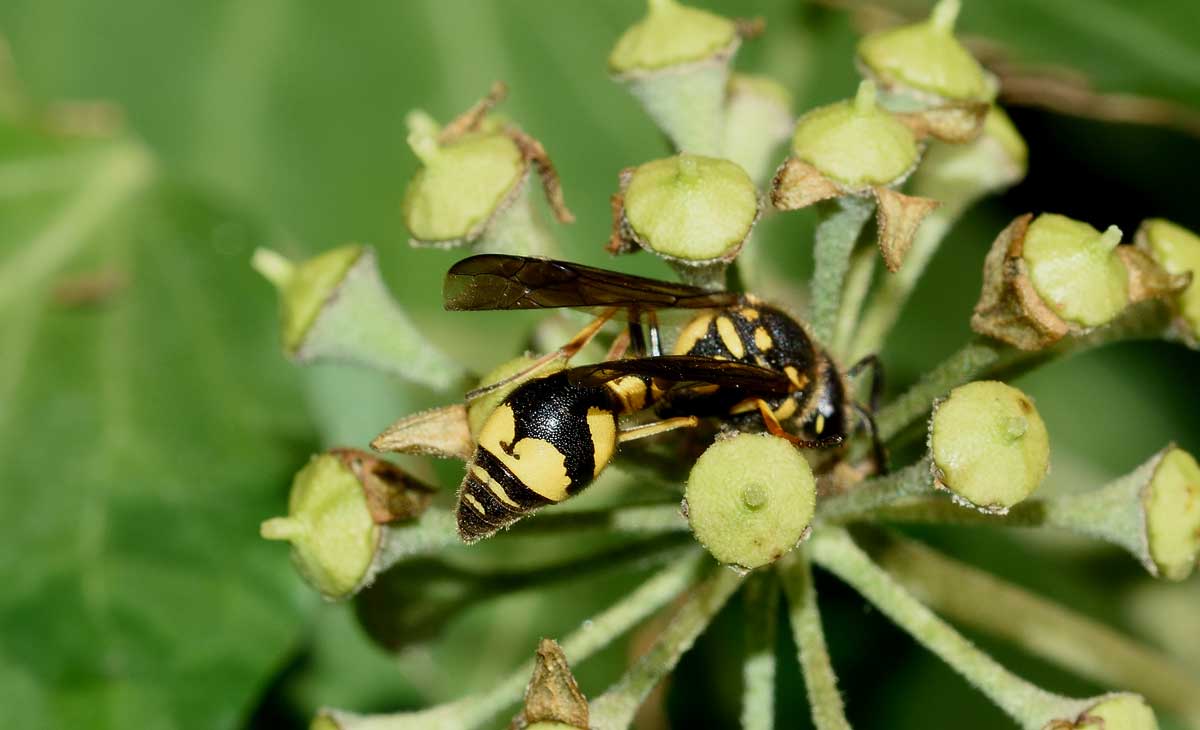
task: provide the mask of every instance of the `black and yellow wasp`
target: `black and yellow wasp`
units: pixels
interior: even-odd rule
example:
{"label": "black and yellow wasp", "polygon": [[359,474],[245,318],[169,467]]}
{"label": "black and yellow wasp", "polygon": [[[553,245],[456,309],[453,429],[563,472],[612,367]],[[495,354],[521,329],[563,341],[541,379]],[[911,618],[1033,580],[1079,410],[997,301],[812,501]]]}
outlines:
{"label": "black and yellow wasp", "polygon": [[[525,378],[485,420],[459,492],[456,523],[465,543],[488,537],[539,507],[563,501],[588,486],[608,464],[619,443],[697,424],[702,416],[731,420],[738,429],[765,429],[804,448],[831,448],[843,443],[859,414],[875,439],[871,413],[848,397],[848,378],[794,317],[747,294],[708,291],[700,288],[618,273],[564,261],[485,253],[459,261],[447,273],[444,303],[447,310],[512,310],[568,307],[598,310],[596,319],[558,351],[547,354],[521,373],[484,390]],[[630,323],[603,363],[565,369],[537,378],[537,370],[557,358],[569,358],[591,340],[605,322],[622,313]],[[669,308],[700,310],[682,327],[669,356],[662,353],[656,311]],[[652,410],[661,420],[623,429],[620,417]],[[872,355],[850,369],[850,375],[877,361]],[[877,371],[872,386],[874,401],[880,382]],[[876,458],[882,468],[882,451],[876,441]]]}

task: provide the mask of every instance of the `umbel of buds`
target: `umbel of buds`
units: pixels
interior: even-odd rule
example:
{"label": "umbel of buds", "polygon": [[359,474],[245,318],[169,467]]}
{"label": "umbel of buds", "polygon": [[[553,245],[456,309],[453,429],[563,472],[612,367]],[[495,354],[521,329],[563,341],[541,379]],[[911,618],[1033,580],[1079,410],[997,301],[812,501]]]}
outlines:
{"label": "umbel of buds", "polygon": [[641,247],[665,259],[685,281],[710,288],[723,288],[725,269],[736,257],[750,234],[759,214],[758,195],[754,183],[742,168],[731,161],[684,153],[676,156],[652,161],[622,173],[620,190],[613,198],[613,230],[608,249],[611,253],[629,253]]}
{"label": "umbel of buds", "polygon": [[383,525],[414,519],[428,507],[434,490],[392,464],[368,453],[352,449],[335,449],[315,456],[296,474],[292,486],[287,517],[272,518],[262,523],[261,533],[264,538],[291,541],[293,559],[299,571],[311,585],[327,598],[336,599],[355,593],[374,578],[374,567],[381,550]]}
{"label": "umbel of buds", "polygon": [[488,96],[443,128],[421,110],[408,115],[409,145],[422,164],[410,181],[402,203],[403,220],[412,237],[413,246],[453,247],[471,243],[476,250],[532,255],[553,255],[556,251],[552,237],[543,229],[527,190],[532,169],[539,171],[546,196],[559,222],[571,222],[574,218],[563,202],[558,176],[542,144],[514,125],[501,122],[487,114],[507,93],[503,84],[496,83]]}
{"label": "umbel of buds", "polygon": [[768,434],[741,434],[714,442],[696,462],[688,478],[684,506],[690,526],[697,540],[721,563],[743,570],[753,569],[775,561],[790,551],[807,535],[815,507],[815,480],[809,464],[795,447],[785,440]]}
{"label": "umbel of buds", "polygon": [[963,142],[974,138],[980,131],[987,111],[996,94],[998,85],[954,35],[954,24],[960,9],[960,0],[940,0],[925,21],[873,33],[864,37],[858,45],[858,63],[865,77],[874,81],[882,92],[882,105],[895,112],[920,135],[929,135],[946,141]]}
{"label": "umbel of buds", "polygon": [[1029,397],[1016,388],[997,381],[977,381],[954,389],[947,398],[936,404],[929,428],[929,442],[935,486],[949,490],[956,500],[986,512],[1003,513],[1030,495],[1043,480],[1049,469],[1049,440],[1045,425]]}
{"label": "umbel of buds", "polygon": [[647,15],[621,35],[609,57],[609,68],[617,80],[625,84],[679,151],[708,155],[720,155],[724,126],[724,102],[730,62],[740,43],[737,23],[703,10],[687,7],[674,0],[649,0]]}

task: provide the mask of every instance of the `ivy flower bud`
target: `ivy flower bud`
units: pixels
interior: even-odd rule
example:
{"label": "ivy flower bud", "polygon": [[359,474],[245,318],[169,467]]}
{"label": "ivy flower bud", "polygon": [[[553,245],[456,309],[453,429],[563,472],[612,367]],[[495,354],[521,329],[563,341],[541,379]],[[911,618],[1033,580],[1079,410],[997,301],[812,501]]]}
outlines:
{"label": "ivy flower bud", "polygon": [[1160,574],[1170,580],[1182,580],[1190,575],[1200,554],[1200,466],[1192,455],[1181,449],[1172,446],[1161,456],[1150,480],[1141,496],[1145,515],[1145,537],[1150,557]]}
{"label": "ivy flower bud", "polygon": [[1184,330],[1193,342],[1200,341],[1200,237],[1183,227],[1162,219],[1150,219],[1142,224],[1135,237],[1135,246],[1147,252],[1170,274],[1177,277],[1190,276],[1190,280],[1173,296],[1173,300],[1180,313],[1181,322],[1180,329]]}
{"label": "ivy flower bud", "polygon": [[511,726],[515,730],[586,730],[589,726],[589,706],[570,669],[564,652],[557,642],[551,639],[542,639],[537,650],[534,671],[525,692],[523,708]]}
{"label": "ivy flower bud", "polygon": [[373,579],[375,562],[382,542],[382,525],[416,518],[428,507],[433,490],[389,462],[355,449],[335,449],[315,456],[294,477],[290,496],[288,516],[272,518],[262,523],[261,534],[265,539],[291,541],[293,559],[302,576],[326,598],[336,599],[351,595]]}
{"label": "ivy flower bud", "polygon": [[695,463],[687,481],[684,504],[689,523],[696,538],[718,561],[741,570],[753,569],[776,560],[794,548],[808,533],[815,506],[815,481],[810,466],[797,449],[785,440],[766,434],[741,434],[713,443]]}
{"label": "ivy flower bud", "polygon": [[1154,713],[1143,697],[1130,693],[1112,693],[1094,699],[1094,704],[1088,707],[1076,717],[1053,720],[1045,725],[1044,730],[1157,730],[1158,726]]}
{"label": "ivy flower bud", "polygon": [[411,245],[449,248],[471,243],[477,251],[503,252],[530,255],[554,255],[557,246],[541,225],[526,187],[532,167],[539,172],[545,194],[559,222],[573,222],[573,216],[564,204],[557,174],[542,144],[518,128],[487,115],[508,93],[504,84],[496,83],[488,96],[441,129],[425,112],[415,111],[408,116],[408,144],[422,164],[410,181],[401,206],[402,218],[412,237]]}
{"label": "ivy flower bud", "polygon": [[350,244],[299,263],[290,261],[275,251],[261,248],[254,253],[251,265],[277,288],[279,293],[284,352],[296,362],[336,361],[354,363],[392,374],[404,380],[437,389],[447,389],[460,384],[464,374],[462,366],[444,355],[423,336],[407,314],[387,289],[380,276],[374,252],[370,247]]}
{"label": "ivy flower bud", "polygon": [[1091,226],[1060,215],[1043,214],[1034,219],[1032,215],[1019,216],[997,237],[985,260],[983,289],[971,321],[974,330],[1026,350],[1038,350],[1056,342],[1068,333],[1079,334],[1112,320],[1134,300],[1152,294],[1162,295],[1171,289],[1160,287],[1153,292],[1146,282],[1155,279],[1145,268],[1144,256],[1134,260],[1129,253],[1118,248],[1122,232],[1112,225],[1103,234]]}
{"label": "ivy flower bud", "polygon": [[869,34],[858,44],[858,61],[864,75],[877,83],[885,95],[883,105],[899,113],[919,131],[948,141],[961,142],[973,138],[980,130],[987,108],[995,97],[998,85],[954,35],[954,25],[960,9],[960,0],[940,0],[927,20]]}
{"label": "ivy flower bud", "polygon": [[791,94],[779,83],[767,77],[735,73],[731,76],[727,90],[725,134],[722,149],[725,157],[741,166],[757,184],[763,183],[771,172],[774,149],[791,134],[794,124]]}
{"label": "ivy flower bud", "polygon": [[1049,440],[1045,425],[1029,397],[1015,388],[997,381],[978,381],[953,389],[948,398],[936,403],[929,429],[929,445],[933,460],[931,468],[936,486],[951,491],[956,500],[985,512],[1001,514],[1030,495],[1043,480],[1049,469]]}
{"label": "ivy flower bud", "polygon": [[899,270],[922,220],[939,204],[934,200],[902,194],[891,188],[903,183],[916,167],[922,152],[916,136],[910,128],[876,103],[876,89],[871,81],[860,83],[855,99],[818,108],[802,116],[796,125],[790,156],[776,173],[771,192],[772,205],[783,210],[795,210],[825,200],[847,196],[874,198],[876,204],[878,243],[887,268],[893,272]]}
{"label": "ivy flower bud", "polygon": [[621,35],[609,57],[609,67],[616,79],[626,85],[679,151],[710,155],[719,155],[724,125],[724,101],[730,61],[740,43],[737,23],[704,10],[687,7],[674,0],[649,0],[647,15]]}

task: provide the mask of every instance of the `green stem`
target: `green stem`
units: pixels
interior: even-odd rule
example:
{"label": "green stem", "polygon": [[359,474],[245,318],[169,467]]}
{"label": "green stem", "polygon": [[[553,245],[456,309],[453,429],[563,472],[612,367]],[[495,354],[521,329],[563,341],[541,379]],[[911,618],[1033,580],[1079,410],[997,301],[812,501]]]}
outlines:
{"label": "green stem", "polygon": [[818,519],[834,523],[859,518],[913,497],[934,494],[930,459],[928,455],[918,462],[886,476],[868,480],[854,486],[848,491],[824,498],[818,505]]}
{"label": "green stem", "polygon": [[1075,700],[1048,692],[1015,675],[978,648],[920,602],[899,583],[873,562],[843,528],[826,527],[815,534],[811,544],[813,560],[853,587],[906,632],[948,664],[1027,730],[1041,730],[1052,721],[1065,718],[1075,718],[1091,704],[1087,700]]}
{"label": "green stem", "polygon": [[814,725],[817,730],[850,730],[850,725],[845,716],[843,701],[837,686],[837,679],[828,653],[821,622],[808,554],[802,554],[793,559],[783,572],[784,587],[788,597],[790,622],[803,674]]}
{"label": "green stem", "polygon": [[[332,709],[322,709],[317,722],[325,721],[327,727],[343,730],[468,730],[484,725],[506,708],[519,702],[534,667],[534,660],[524,663],[490,690],[422,711],[379,715],[360,715]],[[698,551],[689,558],[677,561],[658,573],[621,601],[589,620],[560,643],[570,663],[576,666],[666,604],[693,583],[701,563],[707,563]]]}
{"label": "green stem", "polygon": [[815,236],[814,260],[815,266],[811,288],[811,310],[810,325],[818,342],[831,343],[841,302],[844,282],[849,267],[852,250],[875,207],[874,199],[848,195],[817,204],[818,221]]}
{"label": "green stem", "polygon": [[971,196],[957,196],[952,199],[941,199],[941,204],[922,221],[901,268],[883,279],[860,323],[852,345],[848,349],[851,361],[880,351],[888,334],[900,315],[913,290],[945,236],[975,197]]}
{"label": "green stem", "polygon": [[862,306],[870,287],[879,256],[875,249],[870,247],[863,247],[853,254],[850,268],[846,281],[837,319],[832,348],[834,355],[847,363],[856,362],[861,356],[851,356],[851,339],[858,328]]}
{"label": "green stem", "polygon": [[775,690],[777,667],[775,646],[777,618],[779,603],[779,586],[774,571],[765,571],[750,578],[743,593],[745,608],[745,655],[742,666],[743,688],[741,715],[741,730],[772,730],[775,726]]}
{"label": "green stem", "polygon": [[1166,656],[1116,632],[1105,625],[910,540],[890,535],[876,556],[882,566],[908,588],[946,617],[1010,641],[1023,649],[1103,685],[1127,688],[1142,694],[1153,703],[1183,714],[1194,723],[1200,722],[1200,681]]}
{"label": "green stem", "polygon": [[970,381],[986,377],[1005,379],[1013,377],[1053,358],[1063,357],[1120,341],[1166,338],[1171,314],[1161,302],[1154,300],[1132,305],[1112,322],[1085,335],[1069,337],[1052,347],[1038,351],[1022,351],[987,338],[977,337],[926,375],[906,392],[878,412],[877,422],[882,440],[889,441],[930,411],[934,399],[945,395],[953,388]]}
{"label": "green stem", "polygon": [[629,727],[636,711],[650,691],[674,668],[678,661],[742,582],[742,576],[724,568],[719,568],[705,582],[693,589],[650,648],[629,671],[603,694],[590,703],[590,723],[594,730],[624,730]]}

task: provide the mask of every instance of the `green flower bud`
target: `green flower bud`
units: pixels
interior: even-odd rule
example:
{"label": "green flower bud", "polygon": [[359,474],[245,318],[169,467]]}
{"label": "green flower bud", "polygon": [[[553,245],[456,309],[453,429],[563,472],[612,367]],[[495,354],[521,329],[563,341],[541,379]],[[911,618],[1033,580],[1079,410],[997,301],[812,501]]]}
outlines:
{"label": "green flower bud", "polygon": [[390,293],[380,277],[373,248],[349,244],[296,265],[275,251],[260,248],[253,255],[252,266],[279,289],[284,347],[286,354],[297,362],[332,361],[353,363],[386,372],[407,381],[438,389],[449,389],[461,385],[464,372],[461,366],[443,354],[426,339]]}
{"label": "green flower bud", "polygon": [[609,57],[609,66],[612,72],[622,74],[637,71],[646,71],[707,60],[727,49],[737,41],[737,28],[733,21],[709,12],[682,5],[675,0],[649,0],[647,15],[631,27],[621,36]]}
{"label": "green flower bud", "polygon": [[336,248],[298,264],[293,263],[277,252],[267,249],[259,249],[254,253],[253,266],[277,287],[279,294],[284,350],[290,355],[295,355],[302,347],[313,323],[322,309],[339,288],[351,268],[360,258],[364,251],[364,246],[351,244]]}
{"label": "green flower bud", "polygon": [[1148,250],[1157,262],[1170,273],[1176,275],[1191,274],[1191,283],[1176,296],[1176,302],[1193,338],[1200,339],[1200,237],[1183,227],[1162,219],[1153,219],[1144,222],[1137,236],[1139,246]]}
{"label": "green flower bud", "polygon": [[687,482],[684,505],[690,525],[697,540],[721,563],[747,570],[770,563],[790,551],[806,536],[815,508],[815,482],[810,466],[797,449],[785,440],[766,434],[740,434],[713,443],[694,464]]}
{"label": "green flower bud", "polygon": [[933,459],[932,469],[936,485],[952,492],[956,498],[984,511],[1002,513],[1030,495],[1047,474],[1049,462],[1049,440],[1045,425],[1029,397],[1017,389],[997,381],[977,381],[955,388],[946,399],[936,405],[930,424],[929,440]]}
{"label": "green flower bud", "polygon": [[402,205],[403,220],[415,241],[437,245],[452,245],[477,237],[490,218],[503,207],[524,179],[528,166],[515,140],[500,132],[473,132],[443,146],[427,131],[415,130],[409,137],[410,146],[423,164],[410,181]]}
{"label": "green flower bud", "polygon": [[1111,226],[1102,234],[1090,225],[1057,214],[1044,214],[1037,217],[1029,226],[1025,234],[1022,255],[1028,266],[1030,280],[1039,295],[1054,313],[1066,321],[1084,327],[1094,327],[1108,322],[1129,304],[1128,273],[1116,251],[1122,235],[1118,228]]}
{"label": "green flower bud", "polygon": [[644,247],[662,256],[688,264],[698,264],[719,260],[728,261],[735,257],[753,227],[758,215],[758,196],[753,182],[741,167],[726,160],[684,154],[643,164],[635,170],[624,194],[624,215],[636,241]]}
{"label": "green flower bud", "polygon": [[792,152],[794,157],[810,165],[837,183],[853,189],[893,184],[903,179],[918,163],[919,149],[913,132],[891,114],[876,104],[874,84],[864,80],[854,101],[844,101],[810,111],[798,121],[792,141]]}
{"label": "green flower bud", "polygon": [[858,58],[866,73],[888,91],[927,97],[931,94],[946,100],[974,102],[990,102],[995,96],[996,86],[977,61],[952,33],[960,7],[960,0],[941,0],[934,8],[930,17],[924,21],[870,34],[861,40],[858,47]]}
{"label": "green flower bud", "polygon": [[1115,693],[1101,697],[1075,720],[1057,720],[1047,724],[1045,730],[1157,730],[1158,725],[1153,711],[1141,696],[1129,693]]}
{"label": "green flower bud", "polygon": [[1171,580],[1182,580],[1190,575],[1200,554],[1200,466],[1192,455],[1180,448],[1170,448],[1159,462],[1150,481],[1142,495],[1145,512],[1145,528],[1150,556],[1161,575]]}
{"label": "green flower bud", "polygon": [[265,539],[291,541],[293,559],[299,571],[310,584],[327,598],[336,599],[353,594],[373,577],[372,567],[380,548],[383,525],[393,521],[413,519],[427,508],[432,490],[393,465],[364,452],[348,449],[339,449],[314,456],[294,477],[290,495],[288,516],[269,519],[261,524],[261,534]]}
{"label": "green flower bud", "polygon": [[322,712],[315,716],[309,726],[309,730],[341,730],[341,727],[334,718],[322,711]]}

